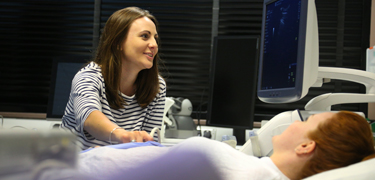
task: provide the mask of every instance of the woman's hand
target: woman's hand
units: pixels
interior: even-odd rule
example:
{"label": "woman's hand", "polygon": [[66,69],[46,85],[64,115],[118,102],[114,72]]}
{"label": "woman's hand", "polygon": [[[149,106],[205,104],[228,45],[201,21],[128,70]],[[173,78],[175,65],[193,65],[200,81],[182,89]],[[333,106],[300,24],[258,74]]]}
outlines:
{"label": "woman's hand", "polygon": [[153,141],[153,137],[150,136],[147,132],[143,131],[127,131],[123,129],[116,129],[112,134],[112,136],[113,140],[118,142],[119,143],[138,142],[142,142]]}
{"label": "woman's hand", "polygon": [[[91,112],[84,123],[84,129],[97,139],[105,140],[109,140],[113,142],[123,143],[132,142],[132,140],[134,140],[133,142],[140,142],[153,141],[153,137],[150,136],[147,132],[143,131],[127,131],[119,127],[115,124],[110,121],[103,113],[98,110],[94,110],[96,111]],[[111,136],[110,138],[107,136]],[[109,132],[114,131],[111,133]]]}

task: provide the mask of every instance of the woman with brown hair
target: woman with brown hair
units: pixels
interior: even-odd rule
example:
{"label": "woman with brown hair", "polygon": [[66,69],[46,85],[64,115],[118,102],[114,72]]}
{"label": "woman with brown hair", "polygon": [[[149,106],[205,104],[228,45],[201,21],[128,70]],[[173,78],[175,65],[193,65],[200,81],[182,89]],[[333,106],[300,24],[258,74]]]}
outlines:
{"label": "woman with brown hair", "polygon": [[300,177],[307,177],[317,173],[333,169],[350,165],[358,162],[367,160],[375,157],[374,148],[374,143],[371,130],[369,128],[367,123],[364,123],[365,119],[352,112],[339,112],[330,119],[313,131],[308,133],[308,137],[316,142],[316,146],[311,158],[303,167]]}
{"label": "woman with brown hair", "polygon": [[322,172],[338,168],[343,167],[375,157],[374,142],[372,132],[368,123],[365,119],[356,113],[345,111],[341,111],[337,113],[329,112],[313,115],[305,122],[298,121],[289,126],[287,130],[280,135],[273,138],[274,152],[271,158],[278,168],[291,179],[300,179]]}
{"label": "woman with brown hair", "polygon": [[136,7],[129,7],[117,11],[110,16],[103,30],[94,60],[78,72],[73,79],[69,101],[66,108],[61,127],[69,130],[78,136],[78,144],[81,149],[86,149],[90,147],[108,145],[113,143],[140,142],[151,141],[159,137],[151,137],[149,134],[153,128],[161,126],[163,114],[166,92],[166,85],[164,79],[159,75],[158,64],[160,60],[158,53],[158,46],[159,38],[157,30],[157,19],[147,11]]}

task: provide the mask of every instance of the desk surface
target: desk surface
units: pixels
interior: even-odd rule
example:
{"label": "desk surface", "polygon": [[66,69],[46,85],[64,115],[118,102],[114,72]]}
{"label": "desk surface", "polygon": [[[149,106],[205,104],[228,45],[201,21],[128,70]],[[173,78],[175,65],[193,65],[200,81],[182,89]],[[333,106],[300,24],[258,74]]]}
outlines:
{"label": "desk surface", "polygon": [[4,118],[3,120],[2,127],[0,128],[7,129],[19,129],[38,130],[51,129],[55,126],[59,126],[61,123],[61,121],[51,121],[44,119],[34,119],[8,118]]}

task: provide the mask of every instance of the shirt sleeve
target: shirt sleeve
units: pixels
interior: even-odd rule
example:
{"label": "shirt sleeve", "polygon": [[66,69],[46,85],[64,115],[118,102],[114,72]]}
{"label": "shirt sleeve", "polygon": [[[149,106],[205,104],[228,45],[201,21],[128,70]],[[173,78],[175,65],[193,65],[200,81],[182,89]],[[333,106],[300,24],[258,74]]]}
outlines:
{"label": "shirt sleeve", "polygon": [[100,95],[102,83],[101,84],[100,76],[96,73],[92,71],[81,71],[75,76],[72,82],[72,91],[71,95],[73,99],[74,110],[75,118],[78,128],[77,128],[81,134],[84,134],[83,129],[83,125],[85,121],[91,112],[97,110],[101,111]]}

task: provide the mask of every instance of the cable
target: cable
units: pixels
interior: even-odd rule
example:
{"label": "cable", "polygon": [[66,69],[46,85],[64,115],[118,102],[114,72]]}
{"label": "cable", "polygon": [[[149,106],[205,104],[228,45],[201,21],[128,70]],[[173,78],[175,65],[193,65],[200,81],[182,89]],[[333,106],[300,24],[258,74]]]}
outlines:
{"label": "cable", "polygon": [[3,128],[4,124],[3,126],[4,122],[4,119],[2,115],[0,115],[2,121],[1,122],[1,128]]}
{"label": "cable", "polygon": [[157,132],[158,138],[158,142],[161,143],[160,131],[158,127],[154,127],[150,133],[150,136],[153,137],[154,137],[154,133]]}
{"label": "cable", "polygon": [[28,129],[22,126],[14,126],[9,129],[12,129],[19,128],[23,129],[28,130]]}
{"label": "cable", "polygon": [[201,96],[200,105],[199,104],[196,114],[197,112],[197,118],[199,130],[198,133],[199,136],[202,136],[201,124],[200,123],[201,111],[203,103],[203,98],[205,91],[206,88],[204,88]]}

